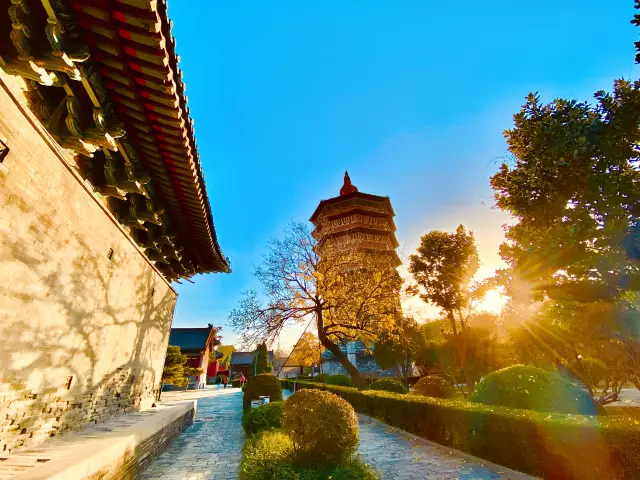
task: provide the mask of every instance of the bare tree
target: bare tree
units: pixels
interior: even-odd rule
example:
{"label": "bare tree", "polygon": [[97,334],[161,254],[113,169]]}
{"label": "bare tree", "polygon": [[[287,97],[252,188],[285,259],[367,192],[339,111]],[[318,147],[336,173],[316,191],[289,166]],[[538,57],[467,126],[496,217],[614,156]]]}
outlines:
{"label": "bare tree", "polygon": [[353,340],[375,341],[380,333],[392,328],[401,312],[399,298],[401,279],[390,256],[368,254],[356,251],[337,250],[321,260],[316,248],[316,242],[305,225],[300,223],[292,223],[286,230],[283,239],[272,239],[269,243],[269,250],[260,266],[255,269],[254,275],[261,284],[265,300],[264,304],[254,289],[245,293],[238,307],[229,314],[230,323],[247,344],[275,340],[286,326],[314,319],[320,343],[335,356],[352,378],[355,385],[361,386],[362,382],[358,371],[339,346]]}

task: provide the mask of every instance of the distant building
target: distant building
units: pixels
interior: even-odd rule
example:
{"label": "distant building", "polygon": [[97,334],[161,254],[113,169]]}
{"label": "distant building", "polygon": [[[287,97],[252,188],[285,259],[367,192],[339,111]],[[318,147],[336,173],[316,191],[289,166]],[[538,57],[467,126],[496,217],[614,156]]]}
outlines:
{"label": "distant building", "polygon": [[[346,354],[349,361],[356,367],[363,377],[373,378],[392,377],[397,376],[397,372],[393,369],[384,370],[379,367],[375,360],[375,352],[373,346],[367,347],[362,341],[351,342],[346,345],[340,345],[340,349]],[[330,351],[326,350],[322,354],[322,372],[329,375],[338,374],[349,375],[342,365]]]}
{"label": "distant building", "polygon": [[[187,356],[187,366],[194,368],[200,368],[204,370],[204,373],[196,377],[190,377],[189,383],[197,387],[206,384],[206,378],[209,373],[209,354],[215,351],[215,347],[218,343],[216,339],[216,330],[211,326],[204,328],[172,328],[170,334],[169,341],[169,345],[179,346],[183,354]],[[210,362],[215,365],[218,362]]]}
{"label": "distant building", "polygon": [[[229,377],[234,378],[238,376],[242,373],[246,376],[253,376],[255,373],[251,370],[256,351],[246,352],[241,352],[237,351],[232,353],[229,370]],[[269,360],[273,365],[274,361],[274,352],[269,350],[268,355]],[[272,371],[272,375],[278,372]]]}

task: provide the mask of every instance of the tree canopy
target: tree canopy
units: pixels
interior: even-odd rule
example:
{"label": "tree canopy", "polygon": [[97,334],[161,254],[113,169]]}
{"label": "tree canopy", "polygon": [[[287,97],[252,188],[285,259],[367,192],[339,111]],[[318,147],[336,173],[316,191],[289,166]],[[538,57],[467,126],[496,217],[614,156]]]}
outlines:
{"label": "tree canopy", "polygon": [[247,343],[273,341],[287,325],[314,320],[319,341],[339,360],[358,386],[361,382],[358,371],[341,350],[339,344],[359,339],[375,341],[380,332],[392,327],[400,314],[399,291],[401,281],[392,258],[388,259],[346,252],[337,253],[321,260],[317,251],[315,241],[306,225],[293,222],[286,230],[282,239],[272,239],[262,264],[255,269],[254,275],[262,287],[262,298],[254,291],[246,292],[238,307],[231,312],[229,318],[230,323]]}
{"label": "tree canopy", "polygon": [[251,365],[250,373],[251,375],[270,374],[272,373],[273,366],[269,358],[267,345],[263,342],[257,346],[255,355]]}
{"label": "tree canopy", "polygon": [[425,346],[425,338],[416,320],[411,317],[402,317],[397,320],[393,329],[383,332],[375,344],[375,357],[377,365],[383,369],[395,369],[399,376],[403,378],[406,388],[408,385],[408,378],[412,372],[414,360]]}
{"label": "tree canopy", "polygon": [[427,303],[435,305],[441,309],[448,322],[452,338],[457,350],[458,365],[466,379],[468,391],[473,392],[475,381],[466,365],[469,355],[470,335],[469,318],[486,293],[490,284],[473,281],[479,266],[478,254],[473,234],[460,225],[453,234],[436,230],[423,235],[416,254],[410,256],[409,270],[413,277],[414,283],[408,290],[412,294],[417,295]]}
{"label": "tree canopy", "polygon": [[184,365],[187,361],[187,357],[181,353],[180,347],[178,346],[169,345],[167,350],[164,367],[163,366],[162,382],[166,384],[170,384],[178,386],[183,386],[188,382],[188,378],[184,375]]}
{"label": "tree canopy", "polygon": [[310,367],[318,364],[320,359],[320,354],[324,351],[324,347],[320,343],[316,335],[311,332],[304,332],[297,343],[294,347],[288,360],[285,366],[297,366]]}
{"label": "tree canopy", "polygon": [[[232,353],[236,351],[236,348],[232,345],[224,345],[217,347],[216,351],[224,355],[219,361],[221,366],[228,368],[230,364]],[[215,356],[215,351],[214,354]]]}
{"label": "tree canopy", "polygon": [[[534,345],[548,361],[569,369],[588,383],[588,367],[581,359],[594,355],[640,386],[640,264],[634,256],[632,241],[640,213],[640,161],[638,146],[640,138],[640,82],[615,80],[612,93],[601,91],[594,93],[594,103],[557,99],[545,105],[537,94],[531,93],[520,111],[514,115],[514,127],[504,132],[513,161],[503,163],[491,181],[498,207],[510,213],[517,221],[506,229],[507,240],[500,248],[501,256],[510,266],[499,275],[510,298],[510,314],[523,326],[518,334],[523,344]],[[533,359],[537,356],[525,347],[524,351]]]}

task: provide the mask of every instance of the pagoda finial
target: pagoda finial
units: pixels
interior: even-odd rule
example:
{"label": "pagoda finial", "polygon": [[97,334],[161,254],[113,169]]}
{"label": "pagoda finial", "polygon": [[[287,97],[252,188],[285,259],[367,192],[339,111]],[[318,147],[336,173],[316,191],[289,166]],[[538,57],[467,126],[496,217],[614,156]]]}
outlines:
{"label": "pagoda finial", "polygon": [[344,179],[344,183],[341,189],[340,190],[340,194],[341,196],[346,195],[353,193],[358,192],[358,189],[352,184],[349,176],[348,171],[345,171]]}

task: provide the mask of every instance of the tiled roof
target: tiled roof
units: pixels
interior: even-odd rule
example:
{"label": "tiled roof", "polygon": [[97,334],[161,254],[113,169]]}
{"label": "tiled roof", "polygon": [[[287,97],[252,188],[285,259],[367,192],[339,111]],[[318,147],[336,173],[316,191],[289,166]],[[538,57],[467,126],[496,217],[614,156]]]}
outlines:
{"label": "tiled roof", "polygon": [[[250,365],[252,362],[256,352],[255,351],[247,352],[242,352],[236,351],[232,353],[230,365],[235,366],[241,366]],[[269,361],[273,364],[273,358],[274,354],[273,350],[268,352]]]}
{"label": "tiled roof", "polygon": [[27,103],[32,112],[61,147],[74,153],[79,173],[106,202],[117,220],[124,225],[151,262],[171,281],[199,273],[231,271],[219,246],[195,140],[193,122],[190,115],[165,0],[84,0],[41,2],[15,0],[0,15],[0,66],[8,74],[21,76],[25,81]]}
{"label": "tiled roof", "polygon": [[169,345],[179,346],[183,350],[204,350],[206,346],[211,330],[210,328],[172,328],[170,334],[169,341]]}
{"label": "tiled roof", "polygon": [[253,360],[254,354],[255,356],[255,351],[249,352],[239,352],[237,351],[232,353],[230,364],[233,366],[250,365]]}
{"label": "tiled roof", "polygon": [[179,227],[183,241],[197,260],[201,271],[227,271],[229,267],[218,245],[204,180],[196,147],[193,124],[189,114],[185,89],[175,50],[175,40],[171,34],[166,2],[162,0],[77,0],[71,3],[76,14],[83,42],[89,46],[93,57],[99,64],[99,71],[116,105],[118,119],[124,122],[127,132],[168,205],[171,218]]}

